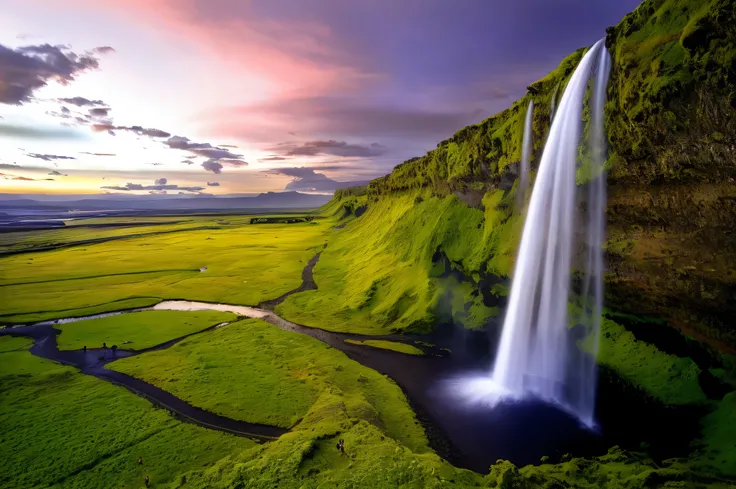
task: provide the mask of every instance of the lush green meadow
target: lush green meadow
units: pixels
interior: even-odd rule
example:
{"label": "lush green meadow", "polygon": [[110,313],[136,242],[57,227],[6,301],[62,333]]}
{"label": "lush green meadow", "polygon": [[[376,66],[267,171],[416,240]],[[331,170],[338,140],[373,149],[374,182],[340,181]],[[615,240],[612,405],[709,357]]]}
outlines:
{"label": "lush green meadow", "polygon": [[344,341],[347,343],[366,346],[374,348],[384,349],[412,355],[423,355],[424,353],[421,349],[409,344],[391,341],[381,340],[352,340],[348,339]]}
{"label": "lush green meadow", "polygon": [[344,354],[315,339],[297,333],[287,332],[259,319],[247,319],[186,340],[168,349],[118,360],[107,367],[139,378],[165,389],[194,405],[219,414],[244,421],[290,427],[297,425],[323,396],[331,394],[339,395],[349,414],[355,411],[371,416],[378,425],[385,427],[386,433],[414,451],[428,452],[425,435],[398,386],[384,376],[347,358]]}
{"label": "lush green meadow", "polygon": [[56,326],[63,332],[58,337],[59,350],[78,350],[85,346],[89,348],[99,348],[105,342],[109,348],[112,344],[125,349],[140,350],[152,347],[173,339],[197,332],[220,323],[233,321],[237,318],[236,314],[214,311],[175,311],[158,310],[137,312],[69,323]]}
{"label": "lush green meadow", "polygon": [[301,224],[251,225],[242,223],[238,225],[223,225],[217,229],[193,230],[139,237],[49,251],[0,257],[0,299],[3,304],[0,321],[24,322],[97,313],[129,307],[142,307],[169,298],[254,305],[300,286],[302,269],[324,244],[326,227],[318,223]]}
{"label": "lush green meadow", "polygon": [[69,221],[65,227],[41,230],[23,231],[0,234],[0,254],[37,250],[70,245],[93,240],[111,239],[135,235],[143,236],[174,232],[211,225],[215,222],[201,222],[186,220],[157,221],[153,220],[136,222],[136,221],[125,222],[123,226],[101,227],[96,228],[86,227],[85,219],[78,221]]}
{"label": "lush green meadow", "polygon": [[[249,440],[179,422],[170,416],[167,411],[152,408],[151,404],[124,389],[79,373],[74,369],[32,356],[27,350],[32,341],[24,338],[0,337],[0,487],[9,488],[55,487],[87,489],[93,487],[142,488],[145,475],[149,475],[153,487],[164,487],[184,471],[204,468],[228,455],[253,448],[256,444]],[[139,467],[136,461],[139,456],[144,458],[144,467]]]}

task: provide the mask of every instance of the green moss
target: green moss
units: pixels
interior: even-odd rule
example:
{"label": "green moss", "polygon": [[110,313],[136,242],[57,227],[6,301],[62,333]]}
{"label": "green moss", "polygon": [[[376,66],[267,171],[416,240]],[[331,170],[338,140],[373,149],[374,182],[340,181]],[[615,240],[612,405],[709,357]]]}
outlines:
{"label": "green moss", "polygon": [[424,352],[420,349],[414,346],[407,344],[398,342],[382,340],[356,340],[346,339],[345,342],[350,344],[363,345],[376,348],[390,350],[412,355],[424,355]]}
{"label": "green moss", "polygon": [[601,325],[601,334],[598,358],[599,362],[612,368],[625,378],[666,404],[686,404],[703,402],[707,399],[698,384],[699,369],[690,358],[681,358],[661,352],[652,345],[636,340],[634,335],[612,320],[604,318]]}
{"label": "green moss", "polygon": [[680,488],[699,487],[713,489],[726,489],[732,484],[708,467],[689,460],[673,459],[657,462],[642,453],[627,452],[616,446],[610,449],[606,455],[589,459],[567,457],[566,461],[558,464],[547,464],[539,466],[528,466],[520,469],[518,476],[510,466],[504,473],[506,479],[517,484],[506,486],[522,488],[542,487],[552,489],[569,487],[579,489],[642,489],[651,487]]}
{"label": "green moss", "polygon": [[736,476],[736,439],[736,392],[731,392],[720,401],[714,411],[703,419],[703,442],[706,459],[716,468],[723,473]]}

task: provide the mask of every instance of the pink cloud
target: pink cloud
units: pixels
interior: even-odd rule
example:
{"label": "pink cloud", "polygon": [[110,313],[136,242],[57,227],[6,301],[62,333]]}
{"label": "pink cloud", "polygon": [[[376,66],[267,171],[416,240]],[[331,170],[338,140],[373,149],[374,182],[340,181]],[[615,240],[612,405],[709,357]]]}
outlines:
{"label": "pink cloud", "polygon": [[102,2],[95,0],[75,0],[86,9],[101,9],[129,17],[132,23],[197,46],[201,51],[191,56],[217,57],[226,62],[231,72],[222,75],[232,77],[259,77],[266,83],[270,91],[270,97],[312,96],[337,91],[349,91],[381,78],[379,74],[365,72],[340,60],[339,43],[333,38],[329,27],[315,22],[273,20],[255,17],[245,2],[198,2],[194,0],[113,0]]}

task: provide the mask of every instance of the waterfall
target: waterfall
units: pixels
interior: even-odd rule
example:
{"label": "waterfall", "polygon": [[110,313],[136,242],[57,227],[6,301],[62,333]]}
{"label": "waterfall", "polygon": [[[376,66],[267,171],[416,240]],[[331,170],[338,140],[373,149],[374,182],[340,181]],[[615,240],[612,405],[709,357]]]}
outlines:
{"label": "waterfall", "polygon": [[[572,412],[588,425],[592,425],[595,394],[595,359],[578,349],[570,333],[568,313],[574,238],[585,227],[587,259],[583,289],[584,306],[578,322],[586,327],[586,342],[594,342],[596,351],[602,304],[602,243],[604,238],[605,210],[604,136],[602,119],[610,62],[610,58],[602,39],[588,51],[573,74],[560,100],[541,159],[525,222],[502,334],[492,374],[494,389],[502,395],[514,397],[534,396],[559,404]],[[576,203],[576,175],[579,145],[581,140],[583,105],[590,78],[596,75],[591,99],[590,158],[589,169],[592,180],[588,185],[587,223],[575,223]]]}
{"label": "waterfall", "polygon": [[[603,305],[603,257],[601,247],[605,239],[606,177],[603,165],[606,160],[606,139],[603,124],[607,85],[611,66],[610,56],[603,47],[595,74],[595,83],[591,101],[591,125],[589,139],[590,165],[589,172],[591,181],[588,185],[588,207],[586,243],[586,258],[585,275],[581,295],[582,311],[578,318],[578,324],[584,326],[589,335],[590,353],[594,360],[597,356],[599,341],[600,323]],[[572,404],[580,406],[584,412],[593,412],[595,405],[595,396],[597,379],[595,362],[585,361],[591,358],[579,354],[579,361],[573,363],[574,372],[578,372],[581,384],[584,388],[579,390]]]}
{"label": "waterfall", "polygon": [[519,184],[517,191],[516,204],[517,210],[521,209],[523,204],[525,193],[529,183],[530,160],[533,149],[532,136],[533,138],[532,129],[534,102],[530,101],[527,109],[523,133],[522,150],[522,155],[520,171]]}

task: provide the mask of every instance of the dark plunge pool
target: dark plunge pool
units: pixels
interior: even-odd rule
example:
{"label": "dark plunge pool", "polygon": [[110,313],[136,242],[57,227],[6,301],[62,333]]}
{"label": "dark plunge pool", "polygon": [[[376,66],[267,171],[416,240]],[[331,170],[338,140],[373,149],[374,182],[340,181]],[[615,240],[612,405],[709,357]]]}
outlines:
{"label": "dark plunge pool", "polygon": [[[614,444],[630,450],[645,450],[653,457],[660,460],[688,454],[691,441],[697,436],[702,409],[696,408],[672,408],[657,402],[608,369],[599,368],[595,421],[597,425],[592,429],[584,425],[575,417],[558,407],[534,399],[502,402],[493,407],[465,404],[447,389],[448,382],[459,377],[489,375],[495,339],[485,334],[456,330],[455,334],[431,340],[437,345],[448,348],[451,352],[442,356],[418,357],[329,341],[352,358],[393,378],[405,392],[426,430],[432,446],[439,454],[455,465],[484,473],[499,459],[509,460],[518,466],[539,463],[544,456],[557,463],[565,453],[575,457],[604,455]],[[336,341],[342,335],[331,334]]]}

